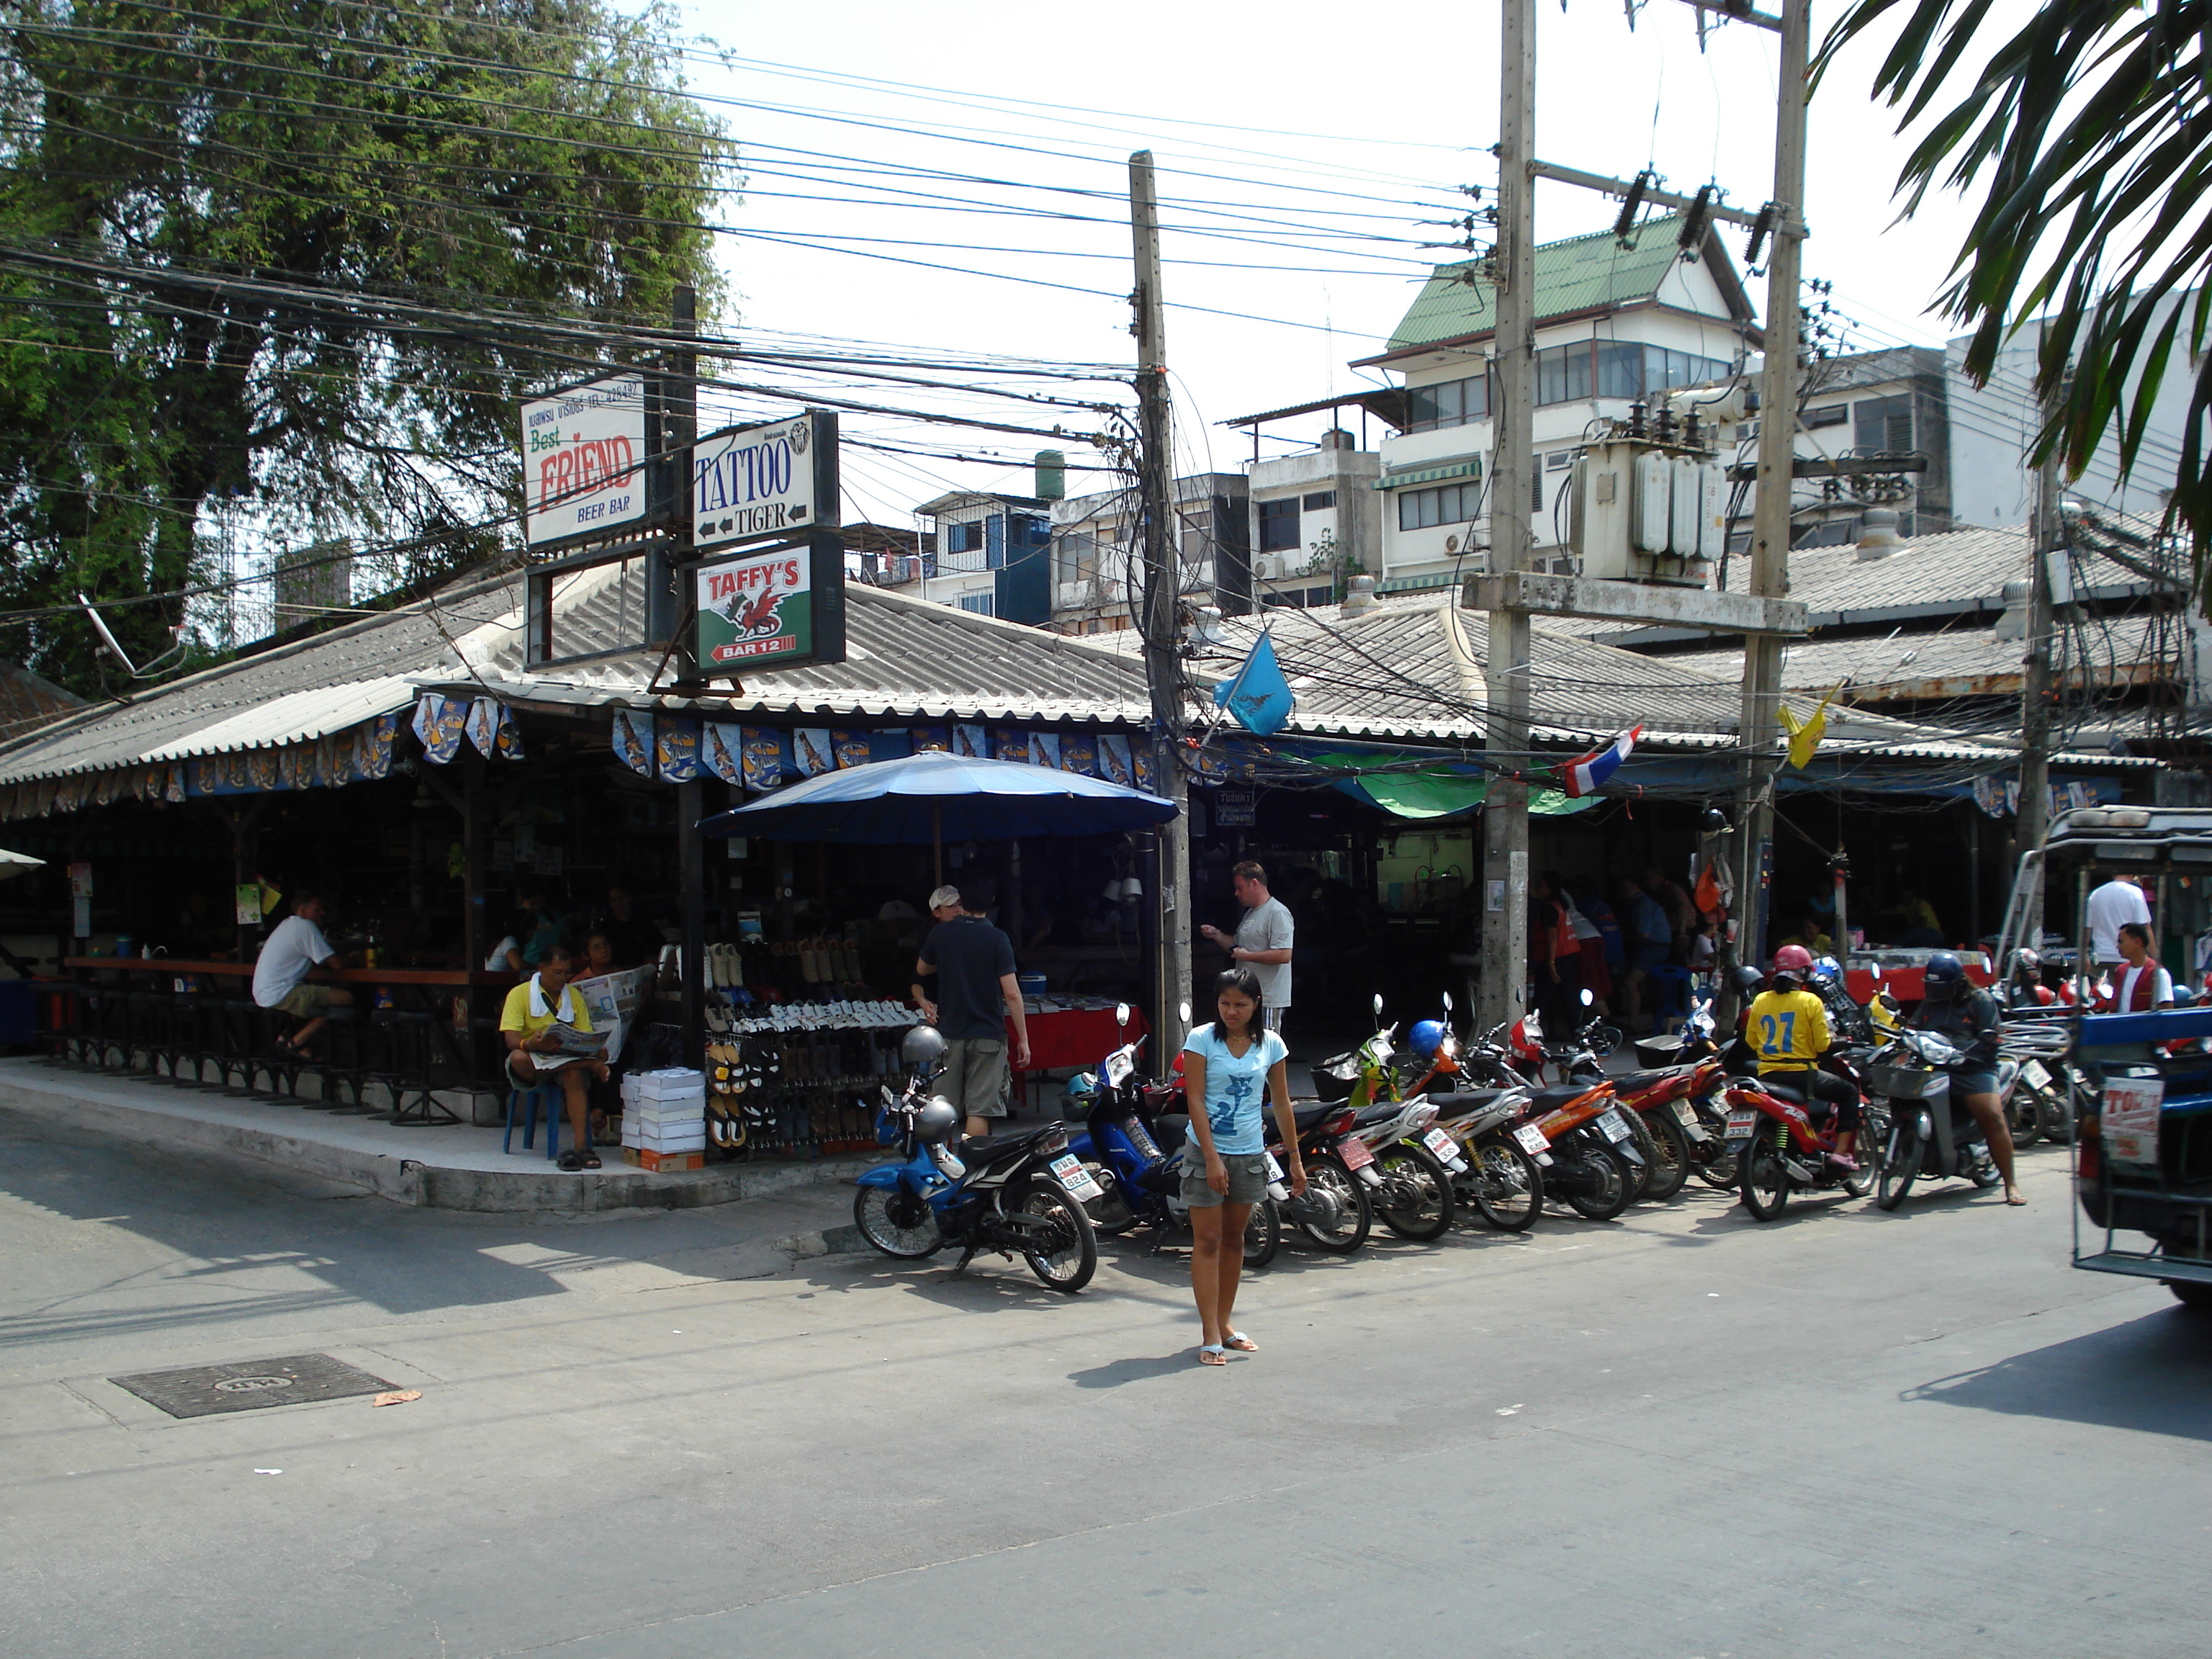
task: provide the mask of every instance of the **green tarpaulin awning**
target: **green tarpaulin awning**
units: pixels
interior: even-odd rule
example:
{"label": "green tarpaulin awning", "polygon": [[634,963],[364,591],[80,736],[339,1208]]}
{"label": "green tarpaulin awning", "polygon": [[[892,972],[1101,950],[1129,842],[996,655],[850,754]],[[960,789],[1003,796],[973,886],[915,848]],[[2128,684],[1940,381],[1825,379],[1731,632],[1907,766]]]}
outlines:
{"label": "green tarpaulin awning", "polygon": [[[1397,817],[1418,821],[1462,816],[1473,811],[1483,802],[1490,781],[1481,774],[1425,770],[1417,772],[1369,772],[1339,779],[1336,787]],[[1597,796],[1571,799],[1559,790],[1539,787],[1530,791],[1529,811],[1533,816],[1558,816],[1578,812],[1595,804]],[[1358,765],[1363,757],[1345,754],[1324,754],[1314,757],[1322,764]]]}

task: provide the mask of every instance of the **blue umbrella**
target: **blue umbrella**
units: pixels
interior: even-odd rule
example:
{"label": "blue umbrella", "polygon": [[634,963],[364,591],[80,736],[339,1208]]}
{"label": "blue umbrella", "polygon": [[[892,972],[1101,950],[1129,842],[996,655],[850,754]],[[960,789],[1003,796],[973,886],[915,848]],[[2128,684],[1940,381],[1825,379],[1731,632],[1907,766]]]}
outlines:
{"label": "blue umbrella", "polygon": [[1086,775],[1025,764],[927,750],[908,757],[840,769],[702,821],[705,835],[862,844],[940,844],[948,836],[956,841],[1092,835],[1149,828],[1173,818],[1178,811],[1171,801]]}

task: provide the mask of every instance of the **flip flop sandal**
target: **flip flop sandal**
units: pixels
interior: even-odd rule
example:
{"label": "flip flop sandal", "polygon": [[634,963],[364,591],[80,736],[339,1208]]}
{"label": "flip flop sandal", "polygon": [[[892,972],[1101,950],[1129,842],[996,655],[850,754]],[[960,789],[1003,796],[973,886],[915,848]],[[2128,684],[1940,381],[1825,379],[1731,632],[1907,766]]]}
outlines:
{"label": "flip flop sandal", "polygon": [[585,1166],[579,1153],[572,1149],[561,1153],[557,1161],[557,1166],[562,1172],[580,1172]]}
{"label": "flip flop sandal", "polygon": [[1200,1364],[1208,1366],[1225,1366],[1228,1362],[1224,1345],[1217,1343],[1201,1346],[1197,1352],[1197,1360]]}
{"label": "flip flop sandal", "polygon": [[1257,1352],[1259,1346],[1243,1333],[1233,1330],[1228,1333],[1222,1346],[1228,1349],[1249,1352]]}
{"label": "flip flop sandal", "polygon": [[586,1151],[581,1157],[581,1169],[588,1170],[595,1170],[603,1168],[602,1161],[596,1152]]}

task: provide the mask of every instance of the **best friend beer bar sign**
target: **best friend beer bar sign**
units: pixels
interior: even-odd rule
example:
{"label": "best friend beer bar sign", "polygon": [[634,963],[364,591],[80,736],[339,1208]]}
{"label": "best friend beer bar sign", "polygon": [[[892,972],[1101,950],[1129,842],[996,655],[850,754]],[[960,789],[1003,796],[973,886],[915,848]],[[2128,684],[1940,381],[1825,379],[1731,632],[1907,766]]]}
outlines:
{"label": "best friend beer bar sign", "polygon": [[522,436],[526,498],[526,542],[533,550],[594,538],[643,520],[647,512],[647,420],[646,381],[641,374],[626,373],[565,389],[522,404]]}
{"label": "best friend beer bar sign", "polygon": [[691,505],[694,549],[702,551],[764,538],[787,538],[838,522],[837,416],[831,412],[811,412],[799,417],[726,430],[697,441],[692,456]]}

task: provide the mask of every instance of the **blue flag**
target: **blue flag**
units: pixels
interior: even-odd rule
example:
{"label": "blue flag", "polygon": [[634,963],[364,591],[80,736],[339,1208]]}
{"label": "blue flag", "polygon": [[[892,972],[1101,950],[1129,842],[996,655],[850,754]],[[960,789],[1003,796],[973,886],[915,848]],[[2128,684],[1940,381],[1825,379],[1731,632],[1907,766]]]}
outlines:
{"label": "blue flag", "polygon": [[1262,632],[1242,668],[1232,679],[1216,684],[1213,694],[1217,706],[1225,708],[1247,730],[1259,736],[1271,735],[1287,724],[1295,705],[1295,697],[1279,665],[1270,633]]}

